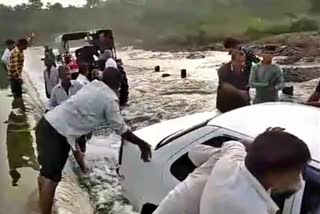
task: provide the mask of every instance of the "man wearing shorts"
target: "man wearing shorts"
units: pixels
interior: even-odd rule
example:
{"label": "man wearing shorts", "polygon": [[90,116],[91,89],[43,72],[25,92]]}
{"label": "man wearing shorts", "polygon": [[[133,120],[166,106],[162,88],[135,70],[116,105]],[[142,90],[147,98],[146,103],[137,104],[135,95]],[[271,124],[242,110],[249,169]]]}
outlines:
{"label": "man wearing shorts", "polygon": [[93,129],[102,124],[107,122],[114,131],[124,139],[138,146],[141,151],[141,158],[146,162],[150,160],[151,156],[151,146],[131,132],[129,128],[125,123],[120,113],[119,102],[115,92],[119,90],[120,82],[122,77],[120,72],[117,69],[109,68],[104,71],[101,81],[96,80],[90,83],[76,94],[60,105],[45,114],[38,124],[36,130],[37,144],[39,147],[41,168],[38,183],[39,181],[40,205],[42,214],[51,214],[54,196],[56,188],[61,179],[63,169],[67,160],[70,149],[75,150],[75,143],[76,139],[93,131]]}

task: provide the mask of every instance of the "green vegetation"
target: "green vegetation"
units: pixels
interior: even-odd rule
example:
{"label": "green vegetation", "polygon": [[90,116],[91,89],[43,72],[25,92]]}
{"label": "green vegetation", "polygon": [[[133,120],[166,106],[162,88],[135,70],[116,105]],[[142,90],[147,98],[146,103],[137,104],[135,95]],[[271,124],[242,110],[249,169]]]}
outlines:
{"label": "green vegetation", "polygon": [[229,35],[238,35],[245,39],[259,38],[264,36],[292,32],[311,31],[318,30],[318,19],[315,14],[320,11],[320,0],[294,0],[294,4],[291,0],[171,0],[87,0],[87,4],[82,7],[75,7],[71,6],[63,8],[61,4],[48,4],[44,7],[40,0],[29,0],[29,4],[21,4],[12,8],[0,4],[0,20],[9,20],[0,24],[0,41],[10,38],[17,38],[31,32],[36,32],[38,43],[52,41],[57,34],[68,31],[74,31],[98,28],[112,28],[115,32],[117,41],[124,43],[139,44],[149,47],[161,47],[173,45],[186,47],[204,45],[214,42]]}

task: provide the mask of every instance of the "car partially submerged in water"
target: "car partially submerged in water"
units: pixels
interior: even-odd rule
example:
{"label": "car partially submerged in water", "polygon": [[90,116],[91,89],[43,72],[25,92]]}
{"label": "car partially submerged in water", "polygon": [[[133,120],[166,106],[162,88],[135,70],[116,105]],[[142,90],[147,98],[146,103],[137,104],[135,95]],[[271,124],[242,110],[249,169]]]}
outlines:
{"label": "car partially submerged in water", "polygon": [[241,108],[227,113],[221,114],[219,112],[203,113],[196,114],[172,120],[161,123],[136,131],[137,135],[149,143],[150,143],[153,149],[153,157],[150,163],[145,163],[140,160],[140,152],[137,147],[129,143],[125,143],[121,146],[119,173],[123,180],[123,187],[124,195],[130,202],[137,211],[143,214],[149,214],[153,212],[163,199],[177,184],[185,179],[196,168],[188,156],[188,152],[196,145],[202,144],[220,148],[224,142],[231,140],[240,140],[251,141],[259,134],[263,132],[269,127],[281,127],[286,129],[286,131],[295,135],[306,142],[311,152],[313,161],[309,165],[304,174],[304,184],[302,189],[289,199],[281,198],[275,199],[281,210],[282,214],[320,214],[320,135],[317,134],[320,129],[320,110],[316,108],[292,103],[265,103]]}

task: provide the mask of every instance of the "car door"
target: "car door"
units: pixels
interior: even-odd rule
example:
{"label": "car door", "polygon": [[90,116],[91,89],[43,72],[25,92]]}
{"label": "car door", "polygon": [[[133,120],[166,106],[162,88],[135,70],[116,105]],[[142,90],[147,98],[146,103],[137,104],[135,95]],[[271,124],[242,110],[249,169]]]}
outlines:
{"label": "car door", "polygon": [[191,143],[179,151],[173,156],[164,164],[163,171],[163,180],[168,192],[175,187],[178,183],[182,181],[196,168],[188,156],[188,152],[196,145],[203,144],[212,146],[216,147],[220,147],[225,142],[231,140],[239,140],[250,139],[249,137],[239,133],[225,129],[220,128],[215,131],[208,134],[200,138],[196,141]]}

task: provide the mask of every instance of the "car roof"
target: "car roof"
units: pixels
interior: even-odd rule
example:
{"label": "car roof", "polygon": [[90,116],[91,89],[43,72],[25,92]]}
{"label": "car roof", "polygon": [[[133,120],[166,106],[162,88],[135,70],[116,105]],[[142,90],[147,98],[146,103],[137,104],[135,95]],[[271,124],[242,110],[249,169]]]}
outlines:
{"label": "car roof", "polygon": [[238,109],[221,115],[211,120],[208,124],[225,128],[244,134],[254,138],[258,135],[263,132],[269,127],[280,127],[285,128],[287,132],[291,133],[303,140],[309,146],[313,160],[320,161],[320,109],[313,107],[299,104],[278,102],[279,103],[268,103],[249,106]]}

